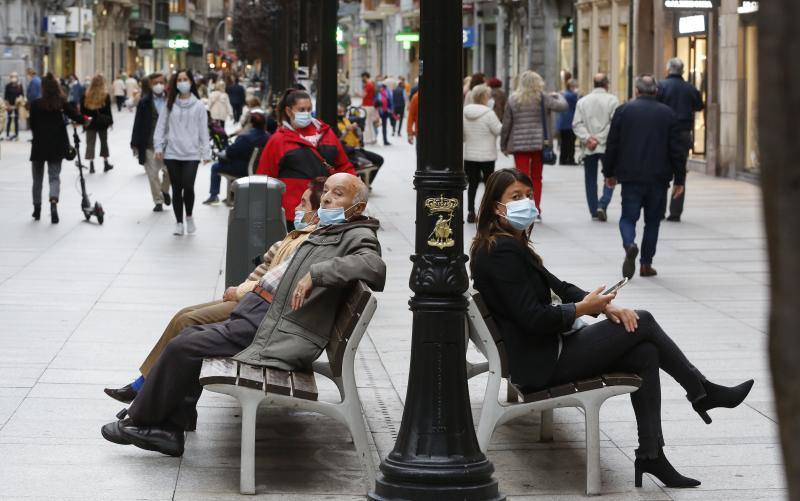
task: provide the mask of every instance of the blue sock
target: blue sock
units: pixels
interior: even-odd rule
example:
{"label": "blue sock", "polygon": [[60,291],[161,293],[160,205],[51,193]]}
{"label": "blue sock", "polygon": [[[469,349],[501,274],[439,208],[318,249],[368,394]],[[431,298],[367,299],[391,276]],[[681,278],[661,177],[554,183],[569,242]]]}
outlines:
{"label": "blue sock", "polygon": [[131,383],[131,385],[134,390],[138,392],[141,388],[143,385],[145,381],[145,377],[140,375],[136,380]]}

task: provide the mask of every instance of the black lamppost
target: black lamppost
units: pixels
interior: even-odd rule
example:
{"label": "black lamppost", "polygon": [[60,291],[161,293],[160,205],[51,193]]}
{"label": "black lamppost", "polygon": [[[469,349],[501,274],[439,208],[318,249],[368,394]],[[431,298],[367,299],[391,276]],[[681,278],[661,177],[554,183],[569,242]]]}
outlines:
{"label": "black lamppost", "polygon": [[317,112],[320,119],[334,128],[337,122],[337,47],[336,35],[338,20],[338,0],[321,0],[320,11],[320,23],[321,35],[319,39],[321,46],[319,52],[319,76],[317,88]]}
{"label": "black lamppost", "polygon": [[420,129],[417,168],[414,184],[417,191],[416,238],[410,286],[414,294],[409,303],[413,314],[410,376],[402,422],[394,449],[382,463],[374,491],[368,497],[374,500],[501,500],[497,483],[492,477],[493,467],[479,448],[474,430],[467,384],[465,358],[465,292],[468,286],[464,252],[462,195],[466,184],[462,160],[462,0],[421,0]]}

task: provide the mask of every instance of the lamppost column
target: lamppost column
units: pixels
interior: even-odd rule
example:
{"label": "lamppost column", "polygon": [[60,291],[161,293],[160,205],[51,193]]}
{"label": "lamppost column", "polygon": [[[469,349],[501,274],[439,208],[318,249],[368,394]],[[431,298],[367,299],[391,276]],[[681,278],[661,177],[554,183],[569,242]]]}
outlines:
{"label": "lamppost column", "polygon": [[336,34],[338,18],[338,0],[321,0],[320,24],[321,30],[320,42],[321,44],[319,70],[318,97],[317,109],[318,115],[324,122],[331,126],[335,126],[337,121],[337,49]]}
{"label": "lamppost column", "polygon": [[464,252],[462,199],[465,182],[462,153],[462,0],[421,0],[421,53],[419,145],[414,185],[417,192],[415,252],[409,286],[414,294],[409,302],[413,317],[409,382],[401,426],[394,449],[382,463],[374,491],[368,496],[374,500],[504,500],[492,475],[493,467],[479,448],[474,430],[466,378],[465,345],[466,292],[468,285]]}

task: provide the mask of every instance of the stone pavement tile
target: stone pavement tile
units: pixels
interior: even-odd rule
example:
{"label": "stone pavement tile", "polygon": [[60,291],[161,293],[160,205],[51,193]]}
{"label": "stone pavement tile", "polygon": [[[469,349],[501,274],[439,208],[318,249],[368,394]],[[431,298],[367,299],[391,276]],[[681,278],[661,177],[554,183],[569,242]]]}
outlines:
{"label": "stone pavement tile", "polygon": [[[175,501],[241,501],[242,495],[237,493],[201,492],[186,491],[188,492],[176,492],[172,500]],[[247,496],[247,500],[262,501],[308,501],[310,496],[303,494],[291,494],[285,493],[275,494],[265,493]],[[364,495],[313,494],[314,501],[360,501],[364,499]]]}
{"label": "stone pavement tile", "polygon": [[[665,441],[670,445],[703,445],[739,443],[778,443],[777,427],[774,422],[762,416],[758,419],[740,420],[729,420],[711,410],[711,415],[714,420],[711,425],[706,425],[699,419],[664,421],[662,425]],[[632,447],[637,445],[635,423],[609,422],[601,422],[601,431],[621,447]]]}
{"label": "stone pavement tile", "polygon": [[0,388],[30,388],[35,384],[42,374],[44,370],[44,366],[32,366],[28,367],[0,367]]}
{"label": "stone pavement tile", "polygon": [[784,488],[759,488],[757,489],[722,489],[718,490],[702,489],[667,489],[669,496],[676,501],[782,501],[787,499],[788,491]]}
{"label": "stone pavement tile", "polygon": [[14,396],[0,396],[0,431],[5,424],[17,409],[24,399],[25,395],[18,395]]}
{"label": "stone pavement tile", "polygon": [[100,434],[100,427],[104,424],[115,420],[115,414],[125,405],[110,399],[102,400],[80,399],[49,399],[28,398],[18,407],[15,413],[7,422],[0,433],[0,437],[7,439],[12,437],[27,441],[28,438],[51,438],[103,440]]}
{"label": "stone pavement tile", "polygon": [[42,366],[42,368],[48,364],[63,346],[63,340],[46,341],[38,340],[30,340],[16,336],[0,334],[0,343],[4,347],[0,353],[0,367],[33,367]]}
{"label": "stone pavement tile", "polygon": [[[731,490],[754,489],[781,489],[785,487],[782,468],[772,465],[722,465],[724,466],[680,467],[681,473],[690,477],[699,479],[702,483],[699,489],[704,490]],[[676,489],[666,489],[671,496]]]}
{"label": "stone pavement tile", "polygon": [[[500,451],[490,451],[488,457],[496,465],[495,477],[500,483],[502,491],[508,495],[562,495],[566,494],[579,495],[585,493],[585,455],[582,449],[557,449],[552,450]],[[668,499],[658,485],[651,480],[645,480],[641,489],[634,488],[634,473],[633,462],[618,450],[614,448],[603,448],[601,452],[601,493],[620,493],[649,496],[645,499]]]}
{"label": "stone pavement tile", "polygon": [[0,471],[0,499],[15,499],[24,497],[86,500],[131,499],[154,500],[169,500],[174,490],[179,460],[173,460],[173,465],[168,466],[151,462],[142,463],[128,462],[125,466],[96,463],[89,467],[84,464],[63,464],[56,467],[44,464],[8,464],[7,459]]}
{"label": "stone pavement tile", "polygon": [[139,365],[135,367],[120,367],[113,369],[87,369],[81,368],[59,369],[54,368],[46,370],[42,375],[40,381],[50,383],[67,383],[90,384],[117,384],[114,382],[119,382],[123,385],[131,381]]}
{"label": "stone pavement tile", "polygon": [[104,303],[151,304],[164,305],[175,301],[176,296],[181,298],[181,307],[191,305],[205,303],[217,299],[214,284],[203,288],[187,288],[180,291],[180,295],[176,295],[175,291],[162,289],[155,287],[148,289],[127,287],[123,284],[114,283],[104,292],[99,301]]}
{"label": "stone pavement tile", "polygon": [[128,368],[132,376],[137,372],[140,364],[149,352],[150,347],[138,342],[131,342],[125,339],[119,340],[116,336],[102,340],[89,342],[69,340],[50,364],[50,369],[95,369],[116,371]]}
{"label": "stone pavement tile", "polygon": [[85,384],[63,383],[50,383],[38,382],[30,391],[27,398],[46,399],[72,399],[112,401],[103,391],[103,389],[113,385],[113,382],[102,384]]}
{"label": "stone pavement tile", "polygon": [[[290,468],[256,468],[256,493],[289,493],[314,499],[321,495],[362,495],[366,492],[363,483],[363,474],[361,470],[347,470],[339,468],[334,470],[299,470]],[[202,468],[182,466],[179,472],[175,495],[188,495],[203,494],[207,496],[214,494],[238,494],[240,473],[238,468]]]}
{"label": "stone pavement tile", "polygon": [[725,466],[734,466],[745,465],[749,466],[764,465],[771,465],[778,466],[782,465],[781,451],[779,443],[769,444],[743,444],[705,445],[669,445],[664,448],[665,454],[669,459],[679,470],[684,467]]}
{"label": "stone pavement tile", "polygon": [[749,399],[744,403],[748,406],[777,423],[778,419],[776,410],[775,409],[774,401],[752,401]]}

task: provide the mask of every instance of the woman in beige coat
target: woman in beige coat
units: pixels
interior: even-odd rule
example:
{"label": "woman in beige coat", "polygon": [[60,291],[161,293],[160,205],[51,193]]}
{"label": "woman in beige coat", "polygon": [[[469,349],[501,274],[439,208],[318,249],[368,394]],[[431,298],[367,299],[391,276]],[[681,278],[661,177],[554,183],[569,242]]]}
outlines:
{"label": "woman in beige coat", "polygon": [[215,85],[215,89],[210,94],[208,100],[208,108],[212,120],[216,121],[220,126],[224,128],[226,120],[233,117],[233,111],[227,94],[225,91],[225,85],[223,80],[218,80]]}

